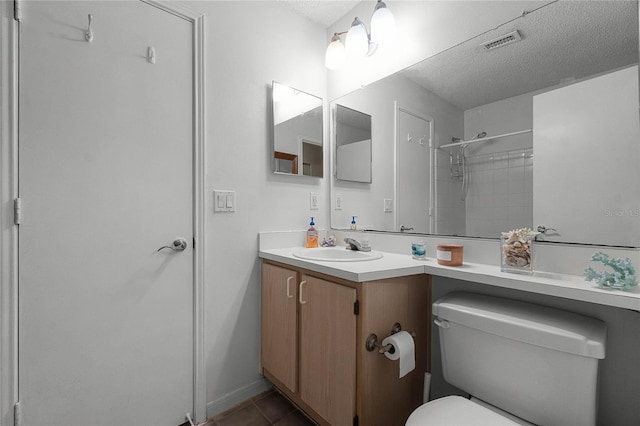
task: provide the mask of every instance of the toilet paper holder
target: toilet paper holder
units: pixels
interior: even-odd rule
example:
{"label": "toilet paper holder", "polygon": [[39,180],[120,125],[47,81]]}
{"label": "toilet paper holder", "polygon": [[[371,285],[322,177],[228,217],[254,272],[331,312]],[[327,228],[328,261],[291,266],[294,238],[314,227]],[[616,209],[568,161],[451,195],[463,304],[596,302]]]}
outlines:
{"label": "toilet paper holder", "polygon": [[[370,333],[365,342],[365,347],[369,352],[373,351],[377,348],[379,353],[383,354],[387,352],[394,353],[395,350],[391,344],[383,345],[385,346],[379,344],[377,335],[374,333]],[[392,335],[402,331],[401,323],[395,322],[392,327],[390,333]],[[415,332],[408,332],[414,339],[416,336]]]}

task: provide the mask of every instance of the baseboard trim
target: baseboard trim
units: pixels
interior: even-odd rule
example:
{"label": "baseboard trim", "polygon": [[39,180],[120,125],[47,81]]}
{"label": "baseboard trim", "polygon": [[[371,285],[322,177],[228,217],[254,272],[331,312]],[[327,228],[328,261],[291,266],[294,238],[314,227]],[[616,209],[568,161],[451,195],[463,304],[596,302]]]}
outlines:
{"label": "baseboard trim", "polygon": [[207,403],[207,418],[210,418],[223,412],[243,402],[268,390],[273,386],[270,382],[263,378],[257,381],[236,390],[214,401]]}

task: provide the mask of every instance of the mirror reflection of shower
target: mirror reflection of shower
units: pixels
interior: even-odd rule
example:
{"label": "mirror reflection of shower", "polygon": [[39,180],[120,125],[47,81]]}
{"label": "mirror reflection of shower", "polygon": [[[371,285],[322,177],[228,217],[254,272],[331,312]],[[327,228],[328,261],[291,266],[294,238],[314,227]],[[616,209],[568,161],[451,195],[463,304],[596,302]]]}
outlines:
{"label": "mirror reflection of shower", "polygon": [[[449,148],[450,166],[450,176],[452,180],[462,181],[463,176],[462,153],[462,149],[460,146]],[[460,138],[452,137],[452,143],[460,143]],[[454,148],[456,152],[454,153]]]}
{"label": "mirror reflection of shower", "polygon": [[[466,150],[469,144],[463,144],[458,147],[458,151],[454,159],[453,150],[450,151],[451,178],[461,181],[462,184],[461,189],[461,197],[462,201],[466,201],[469,184],[469,179],[466,158]],[[485,138],[487,134],[484,130],[471,138],[469,141]],[[461,142],[460,138],[452,137],[452,143],[457,143]]]}

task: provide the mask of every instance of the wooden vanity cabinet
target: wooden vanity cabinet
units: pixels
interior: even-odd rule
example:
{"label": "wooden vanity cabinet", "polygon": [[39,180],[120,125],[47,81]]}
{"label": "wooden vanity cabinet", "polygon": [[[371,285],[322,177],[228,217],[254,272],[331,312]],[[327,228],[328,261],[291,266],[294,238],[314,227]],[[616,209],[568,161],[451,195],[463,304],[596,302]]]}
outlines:
{"label": "wooden vanity cabinet", "polygon": [[[430,341],[431,301],[430,276],[420,275],[357,283],[265,260],[262,265],[261,368],[264,375],[284,394],[321,425],[342,426],[362,425],[371,426],[403,426],[410,413],[422,403],[424,375],[430,368],[429,347]],[[391,361],[377,351],[366,351],[365,344],[368,334],[376,333],[379,343],[391,333],[392,325],[397,322],[402,325],[402,329],[416,334],[416,369],[400,379],[398,361]]]}
{"label": "wooden vanity cabinet", "polygon": [[282,266],[264,263],[262,282],[261,362],[264,374],[283,392],[314,418],[321,419],[332,425],[352,425],[356,407],[356,318],[354,308],[357,297],[355,288],[341,285]]}

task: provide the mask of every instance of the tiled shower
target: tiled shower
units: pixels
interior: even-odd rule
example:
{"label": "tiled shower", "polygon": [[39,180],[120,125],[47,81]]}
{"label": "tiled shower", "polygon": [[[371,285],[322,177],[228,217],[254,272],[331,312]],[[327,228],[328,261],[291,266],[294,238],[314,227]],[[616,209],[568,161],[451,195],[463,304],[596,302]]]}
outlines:
{"label": "tiled shower", "polygon": [[488,237],[499,237],[501,232],[512,229],[532,226],[533,216],[533,149],[520,149],[466,157],[468,186],[465,202],[466,222],[466,231],[468,235]]}
{"label": "tiled shower", "polygon": [[456,150],[452,152],[453,162],[450,158],[450,150],[437,150],[437,172],[436,176],[437,196],[436,224],[438,233],[443,234],[498,238],[501,232],[524,227],[532,227],[533,219],[533,148],[519,148],[499,152],[466,156],[467,187],[465,197],[462,190],[462,166],[456,167]]}

